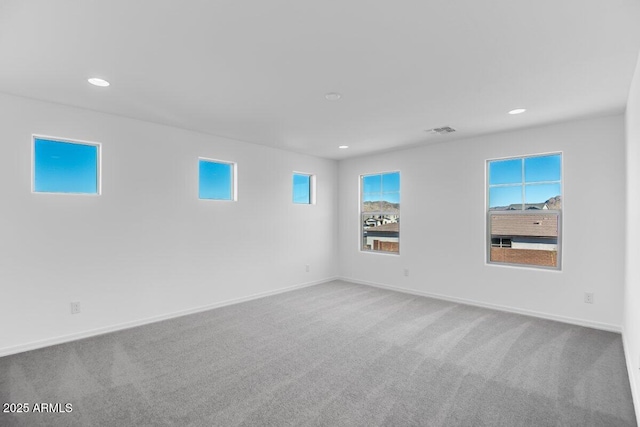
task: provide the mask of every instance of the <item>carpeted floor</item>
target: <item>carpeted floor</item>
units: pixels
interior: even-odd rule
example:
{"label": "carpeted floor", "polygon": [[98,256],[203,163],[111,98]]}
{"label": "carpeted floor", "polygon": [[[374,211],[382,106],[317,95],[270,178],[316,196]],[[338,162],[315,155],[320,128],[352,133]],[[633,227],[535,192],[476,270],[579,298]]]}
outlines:
{"label": "carpeted floor", "polygon": [[636,426],[620,335],[596,330],[336,281],[193,315],[7,357],[0,358],[0,402],[72,403],[72,413],[0,414],[1,426],[146,426],[251,426]]}

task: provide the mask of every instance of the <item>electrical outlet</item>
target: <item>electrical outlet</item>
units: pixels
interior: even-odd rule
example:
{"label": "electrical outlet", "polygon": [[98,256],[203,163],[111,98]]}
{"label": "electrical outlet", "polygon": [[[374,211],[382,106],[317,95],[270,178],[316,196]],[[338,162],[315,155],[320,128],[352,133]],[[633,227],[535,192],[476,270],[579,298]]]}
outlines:
{"label": "electrical outlet", "polygon": [[584,302],[589,304],[593,304],[594,302],[594,293],[586,292],[584,294]]}
{"label": "electrical outlet", "polygon": [[310,265],[306,264],[308,265],[305,265],[305,270],[307,273],[310,272]]}
{"label": "electrical outlet", "polygon": [[71,314],[79,314],[80,312],[80,302],[71,302]]}
{"label": "electrical outlet", "polygon": [[404,276],[407,277],[409,276],[409,269],[405,268],[403,274],[404,272]]}

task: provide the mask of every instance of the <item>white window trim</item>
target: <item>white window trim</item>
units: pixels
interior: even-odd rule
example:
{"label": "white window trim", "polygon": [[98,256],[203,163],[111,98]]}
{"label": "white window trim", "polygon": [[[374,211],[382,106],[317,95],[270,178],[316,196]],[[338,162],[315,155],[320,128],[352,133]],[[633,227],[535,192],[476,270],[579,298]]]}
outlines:
{"label": "white window trim", "polygon": [[[217,159],[199,156],[198,159],[196,179],[196,196],[198,200],[206,202],[238,202],[238,187],[237,183],[238,171],[238,167],[237,162]],[[232,169],[231,195],[231,199],[222,199],[200,198],[199,195],[199,191],[200,171],[199,166],[201,160],[208,162],[231,165]]]}
{"label": "white window trim", "polygon": [[[358,225],[357,229],[358,233],[358,241],[357,239],[358,251],[361,253],[388,256],[393,256],[397,257],[401,255],[400,249],[396,252],[392,252],[369,250],[363,249],[363,231],[362,216],[368,213],[362,212],[363,182],[363,176],[382,175],[392,173],[398,173],[402,175],[400,168],[394,170],[390,170],[378,172],[362,173],[358,175],[358,200],[357,198],[358,206]],[[402,226],[403,225],[399,224],[398,239],[398,243],[400,243],[400,238]],[[402,194],[402,188],[398,193]],[[402,178],[401,180],[401,186],[402,184]],[[373,214],[378,214],[374,212]]]}
{"label": "white window trim", "polygon": [[[66,196],[85,196],[94,197],[102,195],[102,144],[97,142],[75,139],[63,138],[39,134],[32,134],[31,139],[31,194],[52,194]],[[97,184],[96,193],[82,193],[60,192],[51,192],[35,191],[35,143],[36,139],[40,139],[63,143],[94,146],[97,147],[97,167],[96,171],[97,175]]]}
{"label": "white window trim", "polygon": [[[565,182],[564,178],[565,168],[565,163],[564,151],[560,150],[532,154],[516,155],[485,159],[485,170],[484,185],[485,205],[484,209],[485,221],[485,226],[484,265],[489,267],[506,268],[513,268],[522,270],[543,271],[553,273],[562,273],[562,261],[564,252],[563,237],[563,218],[567,211],[565,201]],[[558,213],[558,244],[557,267],[535,266],[536,265],[493,262],[489,261],[491,247],[490,226],[489,195],[489,162],[507,160],[550,156],[553,155],[561,155],[560,172],[560,184],[562,200],[562,208],[560,211],[556,210],[549,210],[550,213]],[[527,210],[522,212],[527,213]],[[496,187],[501,185],[495,185]]]}

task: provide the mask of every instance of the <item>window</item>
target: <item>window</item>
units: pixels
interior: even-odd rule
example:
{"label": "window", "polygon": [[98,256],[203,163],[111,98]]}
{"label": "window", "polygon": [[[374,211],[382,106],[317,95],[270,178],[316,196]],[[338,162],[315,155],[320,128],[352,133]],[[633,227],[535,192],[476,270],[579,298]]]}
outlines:
{"label": "window", "polygon": [[361,247],[363,251],[383,252],[399,254],[400,193],[400,172],[395,172],[361,176],[361,234],[362,240]]}
{"label": "window", "polygon": [[96,195],[100,193],[100,169],[99,164],[100,144],[84,143],[49,139],[33,136],[33,191],[39,193],[91,194]]}
{"label": "window", "polygon": [[199,199],[222,200],[233,201],[237,200],[236,185],[236,163],[199,158]]}
{"label": "window", "polygon": [[298,173],[293,173],[293,203],[298,204],[315,204],[315,176],[313,175]]}
{"label": "window", "polygon": [[562,154],[551,154],[487,161],[488,219],[488,262],[542,267],[560,269],[560,256],[561,226],[560,215],[562,208]]}

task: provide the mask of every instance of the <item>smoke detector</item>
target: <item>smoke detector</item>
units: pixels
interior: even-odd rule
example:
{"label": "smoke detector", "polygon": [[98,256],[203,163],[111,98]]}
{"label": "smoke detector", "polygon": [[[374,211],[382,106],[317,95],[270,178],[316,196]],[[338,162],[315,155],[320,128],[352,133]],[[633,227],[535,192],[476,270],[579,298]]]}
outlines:
{"label": "smoke detector", "polygon": [[445,126],[443,127],[435,128],[426,130],[425,132],[430,133],[435,133],[441,135],[452,133],[456,131],[455,129],[449,126]]}

